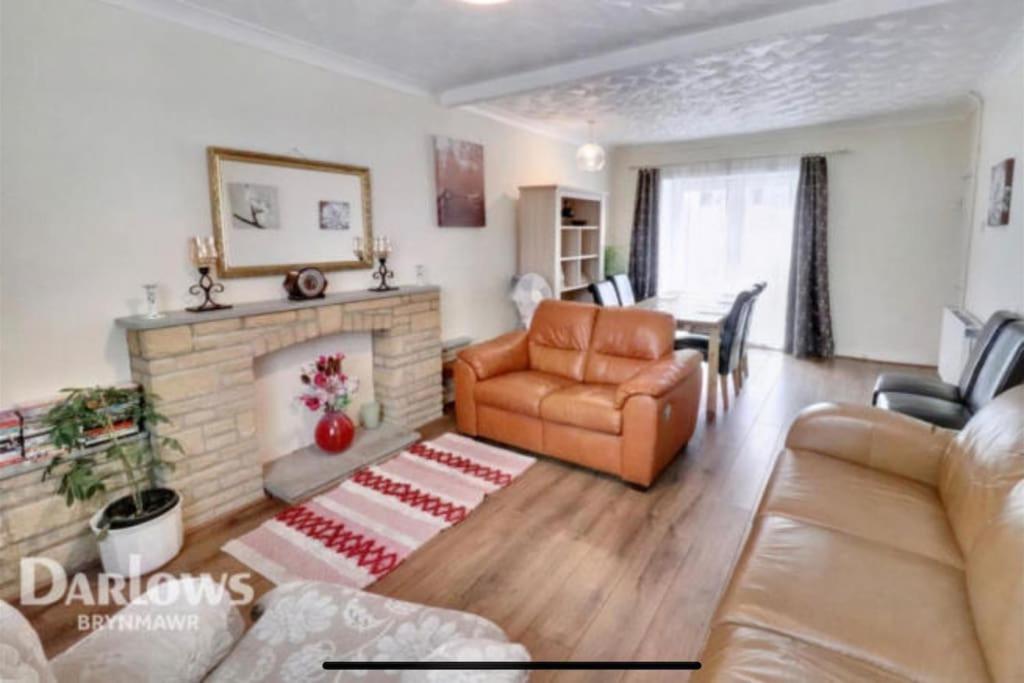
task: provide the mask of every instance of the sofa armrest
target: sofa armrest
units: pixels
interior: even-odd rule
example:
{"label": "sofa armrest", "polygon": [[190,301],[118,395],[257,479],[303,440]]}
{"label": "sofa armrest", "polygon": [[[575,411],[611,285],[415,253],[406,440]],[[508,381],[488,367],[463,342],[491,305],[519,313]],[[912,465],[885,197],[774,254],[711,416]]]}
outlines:
{"label": "sofa armrest", "polygon": [[937,485],[942,456],[955,433],[906,416],[877,408],[859,405],[823,403],[812,406],[802,411],[791,426],[786,439],[786,448],[813,451],[889,473],[913,479],[933,486]]}
{"label": "sofa armrest", "polygon": [[655,398],[665,395],[692,373],[700,371],[701,355],[697,352],[690,350],[680,350],[643,368],[617,388],[615,398],[615,406],[620,409],[631,396],[643,395]]}
{"label": "sofa armrest", "polygon": [[468,364],[476,376],[477,381],[515,371],[526,370],[529,365],[529,358],[526,331],[517,331],[502,335],[494,339],[465,348],[458,354],[458,358]]}
{"label": "sofa armrest", "polygon": [[199,683],[226,656],[242,635],[244,622],[228,591],[208,577],[191,577],[159,583],[115,614],[101,627],[52,660],[51,665],[58,681],[80,681],[83,672],[100,672],[103,679],[113,681],[168,680]]}

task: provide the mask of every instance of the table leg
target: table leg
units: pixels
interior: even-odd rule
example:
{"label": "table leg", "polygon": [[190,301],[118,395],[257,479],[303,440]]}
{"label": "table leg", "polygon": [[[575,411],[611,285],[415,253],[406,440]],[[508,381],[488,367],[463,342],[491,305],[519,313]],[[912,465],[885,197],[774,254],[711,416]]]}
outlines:
{"label": "table leg", "polygon": [[720,332],[717,328],[710,331],[709,335],[706,386],[706,418],[710,421],[715,419],[717,407],[718,374],[720,345]]}

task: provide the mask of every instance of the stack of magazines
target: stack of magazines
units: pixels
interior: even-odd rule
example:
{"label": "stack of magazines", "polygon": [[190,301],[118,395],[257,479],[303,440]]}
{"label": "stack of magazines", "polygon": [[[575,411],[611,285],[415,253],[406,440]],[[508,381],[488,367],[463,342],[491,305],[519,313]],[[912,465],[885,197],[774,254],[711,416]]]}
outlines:
{"label": "stack of magazines", "polygon": [[[122,438],[140,433],[140,425],[135,421],[134,416],[141,400],[141,392],[136,392],[134,400],[105,408],[103,412],[110,417],[112,427],[100,426],[87,431],[85,435],[85,442],[87,447],[99,445],[108,441],[115,437]],[[127,388],[137,389],[134,384]]]}
{"label": "stack of magazines", "polygon": [[13,411],[1,411],[0,416],[0,467],[22,461],[21,430],[21,421],[19,415]]}
{"label": "stack of magazines", "polygon": [[[52,428],[47,421],[47,413],[62,401],[62,396],[49,399],[19,404],[11,411],[0,411],[0,466],[26,460],[44,459],[63,453],[52,441]],[[129,384],[118,388],[132,389],[131,399],[119,404],[106,407],[102,411],[110,420],[110,424],[100,424],[86,430],[83,440],[85,447],[99,446],[113,439],[134,436],[143,430],[136,418],[143,397],[136,384]]]}
{"label": "stack of magazines", "polygon": [[53,444],[51,436],[52,429],[45,421],[47,412],[60,402],[59,398],[45,400],[17,405],[15,409],[21,419],[23,454],[24,459],[31,460],[50,457],[61,453],[61,449]]}

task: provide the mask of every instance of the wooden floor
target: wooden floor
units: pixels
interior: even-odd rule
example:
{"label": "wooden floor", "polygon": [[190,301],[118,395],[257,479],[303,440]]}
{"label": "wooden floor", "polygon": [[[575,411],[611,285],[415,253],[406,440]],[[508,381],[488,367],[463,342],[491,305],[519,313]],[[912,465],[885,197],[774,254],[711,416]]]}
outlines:
{"label": "wooden floor", "polygon": [[[866,403],[877,373],[897,366],[845,359],[824,363],[798,361],[776,352],[752,350],[750,376],[741,393],[712,424],[701,419],[692,442],[649,491],[641,492],[610,478],[542,457],[520,480],[485,501],[465,522],[439,535],[368,591],[411,601],[473,612],[496,622],[537,659],[673,660],[698,658],[714,608],[745,536],[753,511],[788,424],[802,407],[825,400]],[[224,574],[253,571],[219,550],[224,542],[253,528],[283,507],[270,500],[192,534],[183,553],[166,570],[172,572]],[[80,608],[62,606],[24,609],[40,633],[49,656],[61,651],[80,636],[74,623]],[[532,680],[642,681],[680,680],[679,675],[590,673],[584,675],[539,673]],[[454,428],[447,417],[423,429],[426,437]],[[273,587],[256,574],[258,594]],[[901,368],[926,375],[926,368]]]}

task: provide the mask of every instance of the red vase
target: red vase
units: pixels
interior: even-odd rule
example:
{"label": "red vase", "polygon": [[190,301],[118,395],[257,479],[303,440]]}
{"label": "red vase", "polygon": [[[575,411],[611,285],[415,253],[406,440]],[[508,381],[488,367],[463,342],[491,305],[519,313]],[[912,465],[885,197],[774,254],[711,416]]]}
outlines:
{"label": "red vase", "polygon": [[315,440],[320,449],[328,453],[335,454],[341,453],[349,447],[354,437],[354,425],[347,415],[340,411],[331,411],[324,414],[319,421],[315,430]]}

